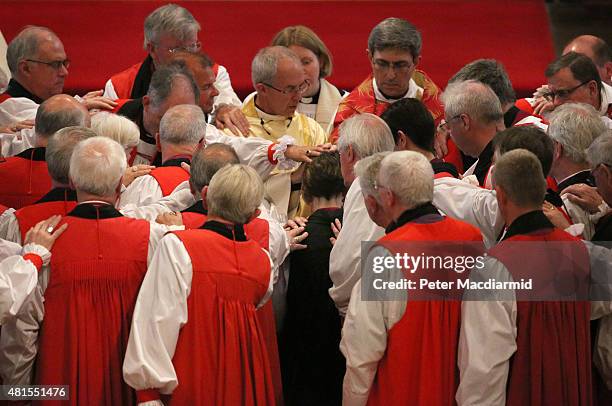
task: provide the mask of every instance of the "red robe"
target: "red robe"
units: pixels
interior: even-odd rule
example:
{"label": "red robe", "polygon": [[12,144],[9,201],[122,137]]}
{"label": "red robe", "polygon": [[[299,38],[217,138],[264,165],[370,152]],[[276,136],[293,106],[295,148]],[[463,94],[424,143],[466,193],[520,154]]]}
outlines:
{"label": "red robe", "polygon": [[[123,381],[122,366],[130,329],[133,311],[140,286],[146,272],[150,227],[146,221],[126,218],[109,205],[80,204],[62,221],[70,224],[64,234],[55,243],[52,249],[50,280],[44,295],[45,317],[41,332],[35,383],[39,385],[70,385],[70,405],[132,405],[135,401],[135,392]],[[45,400],[44,405],[53,403]]]}
{"label": "red robe", "polygon": [[[343,121],[357,113],[370,113],[380,116],[387,109],[390,104],[376,99],[373,86],[373,77],[371,74],[347,96],[343,99],[338,108],[334,121],[334,128],[330,137],[331,142],[336,143],[339,135],[339,126]],[[415,70],[412,78],[419,87],[423,88],[423,94],[421,100],[433,116],[436,125],[439,124],[444,115],[444,108],[439,98],[441,91],[426,73],[420,70]],[[450,138],[447,143],[448,153],[444,159],[460,169],[464,168],[460,152]]]}
{"label": "red robe", "polygon": [[[461,304],[459,300],[436,301],[432,300],[408,300],[404,315],[389,331],[385,355],[379,362],[376,376],[372,386],[367,405],[453,405],[458,385],[457,351],[460,326]],[[468,224],[445,216],[443,220],[431,223],[422,223],[408,222],[380,239],[381,244],[400,241],[454,241],[481,242],[481,234],[476,228]]]}
{"label": "red robe", "polygon": [[[542,405],[592,405],[590,321],[590,301],[524,301],[517,295],[516,342],[518,348],[510,360],[507,388],[506,404],[511,406]],[[580,240],[550,225],[548,228],[508,237],[488,253],[500,260],[516,281],[525,276],[539,275],[537,285],[543,285],[543,275],[559,276],[564,280],[586,280],[584,296],[588,295],[588,280],[589,276],[588,253]],[[524,242],[558,241],[568,243],[563,246],[564,252],[558,245],[547,248],[544,256],[542,249],[530,254],[527,245],[519,247],[508,245],[519,241]],[[573,241],[573,251],[569,256],[567,249]],[[568,258],[579,259],[571,263]],[[542,272],[549,268],[551,272]]]}
{"label": "red robe", "polygon": [[34,203],[38,200],[51,189],[51,181],[45,160],[45,148],[30,148],[13,157],[0,159],[0,204],[17,209]]}
{"label": "red robe", "polygon": [[15,212],[14,214],[18,221],[22,244],[28,230],[39,222],[45,220],[54,215],[66,216],[76,205],[76,191],[64,188],[56,188],[51,191],[35,204],[23,207]]}
{"label": "red robe", "polygon": [[192,285],[187,303],[189,319],[180,332],[173,360],[179,384],[173,393],[170,401],[170,405],[244,405],[275,405],[274,384],[263,329],[257,315],[256,306],[266,294],[270,277],[270,261],[256,241],[234,241],[210,230],[200,229],[176,232],[177,237],[182,241],[191,258],[193,269]]}
{"label": "red robe", "polygon": [[189,180],[189,173],[179,166],[164,166],[153,169],[149,174],[156,179],[160,187],[164,197],[170,195],[176,188],[180,184],[185,181]]}

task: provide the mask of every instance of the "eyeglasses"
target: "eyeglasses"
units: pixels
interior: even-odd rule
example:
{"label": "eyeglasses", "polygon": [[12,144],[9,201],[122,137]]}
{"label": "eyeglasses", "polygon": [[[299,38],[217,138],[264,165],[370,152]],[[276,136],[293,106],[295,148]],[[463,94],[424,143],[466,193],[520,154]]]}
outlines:
{"label": "eyeglasses", "polygon": [[283,90],[277,88],[270,84],[263,82],[262,83],[262,84],[279,92],[285,95],[290,94],[303,94],[307,89],[309,85],[309,82],[310,81],[306,80],[303,82],[298,86],[290,86]]}
{"label": "eyeglasses", "polygon": [[570,96],[570,94],[582,86],[591,82],[591,80],[590,80],[583,82],[576,86],[572,88],[568,89],[562,89],[555,91],[551,91],[544,94],[543,93],[543,97],[548,101],[553,102],[556,97],[563,100]]}
{"label": "eyeglasses", "polygon": [[66,68],[67,69],[70,65],[71,61],[69,59],[54,61],[48,62],[30,59],[25,59],[26,61],[31,62],[47,65],[53,69],[57,70],[61,69],[62,66]]}
{"label": "eyeglasses", "polygon": [[168,52],[172,54],[178,52],[188,52],[193,53],[198,52],[201,48],[201,41],[197,41],[193,43],[185,46],[181,46],[172,48],[168,48]]}
{"label": "eyeglasses", "polygon": [[464,114],[462,113],[459,114],[453,117],[448,120],[442,120],[440,124],[439,125],[439,129],[440,129],[445,131],[449,129],[449,123],[452,121],[456,119],[461,118],[461,114]]}
{"label": "eyeglasses", "polygon": [[392,68],[394,71],[403,73],[408,71],[415,64],[404,61],[394,62],[390,62],[385,60],[379,59],[375,59],[372,61],[374,68],[380,71],[387,71]]}

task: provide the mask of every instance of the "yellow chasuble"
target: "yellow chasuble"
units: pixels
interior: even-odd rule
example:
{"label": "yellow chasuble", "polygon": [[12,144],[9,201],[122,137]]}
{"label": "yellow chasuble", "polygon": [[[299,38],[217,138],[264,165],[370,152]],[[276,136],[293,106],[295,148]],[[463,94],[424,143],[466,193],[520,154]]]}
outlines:
{"label": "yellow chasuble", "polygon": [[[245,99],[242,110],[250,124],[248,136],[260,137],[275,142],[284,135],[288,135],[294,138],[296,145],[307,146],[315,146],[327,142],[327,134],[316,121],[302,114],[295,112],[293,116],[289,118],[283,116],[271,115],[262,111],[255,106],[255,97]],[[275,169],[269,179],[264,183],[265,189],[265,198],[276,206],[280,214],[292,217],[297,213],[301,193],[298,189],[292,193],[291,174],[298,168],[291,170],[283,170]],[[307,214],[303,210],[299,214]],[[229,130],[224,130],[229,134]]]}

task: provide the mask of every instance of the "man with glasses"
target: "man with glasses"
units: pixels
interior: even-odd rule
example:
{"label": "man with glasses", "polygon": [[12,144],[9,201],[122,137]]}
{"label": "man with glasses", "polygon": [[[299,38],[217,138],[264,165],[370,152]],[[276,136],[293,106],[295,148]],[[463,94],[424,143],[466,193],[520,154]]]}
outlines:
{"label": "man with glasses", "polygon": [[[65,78],[68,74],[70,63],[61,41],[55,33],[46,27],[30,26],[22,30],[9,44],[7,50],[7,61],[12,77],[5,92],[0,95],[0,128],[7,127],[12,133],[23,127],[17,123],[26,120],[34,120],[39,104],[53,96],[63,92]],[[112,109],[116,104],[112,101],[100,96],[100,92],[92,92],[79,99],[88,109]]]}
{"label": "man with glasses", "polygon": [[[198,52],[202,46],[198,38],[198,33],[201,27],[198,22],[188,10],[175,4],[168,4],[155,10],[144,21],[144,46],[149,55],[143,62],[134,65],[125,70],[114,75],[107,81],[105,88],[104,95],[112,99],[138,99],[146,94],[154,71],[162,65],[169,62],[178,51]],[[215,77],[215,86],[220,93],[215,100],[215,106],[222,104],[240,106],[241,102],[232,88],[230,78],[225,67],[214,63],[213,70]]]}
{"label": "man with glasses", "polygon": [[[285,47],[275,46],[261,49],[254,58],[252,64],[252,81],[256,91],[255,96],[246,100],[241,110],[249,121],[249,132],[245,136],[261,138],[286,145],[290,137],[294,138],[295,145],[314,146],[326,143],[327,135],[317,122],[296,111],[302,95],[309,85],[297,54]],[[277,170],[266,183],[266,199],[278,207],[280,214],[295,214],[299,201],[299,188],[301,172],[294,170]]]}

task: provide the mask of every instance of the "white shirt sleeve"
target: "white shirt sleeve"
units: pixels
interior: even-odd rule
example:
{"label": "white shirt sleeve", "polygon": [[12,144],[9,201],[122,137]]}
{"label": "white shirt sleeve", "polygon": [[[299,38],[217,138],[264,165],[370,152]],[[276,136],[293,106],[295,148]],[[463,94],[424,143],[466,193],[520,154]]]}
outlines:
{"label": "white shirt sleeve", "polygon": [[30,128],[26,129],[23,129],[16,133],[6,133],[0,134],[1,150],[3,157],[9,157],[14,156],[30,148],[34,147],[35,141],[35,132],[34,128]]}
{"label": "white shirt sleeve", "polygon": [[138,207],[149,205],[155,203],[163,197],[163,194],[158,182],[153,176],[145,175],[135,179],[120,195],[119,206],[120,209],[128,205],[132,204]]}
{"label": "white shirt sleeve", "polygon": [[114,86],[111,79],[108,79],[105,85],[103,96],[109,98],[113,100],[117,100],[119,98],[114,88]]}
{"label": "white shirt sleeve", "polygon": [[154,203],[144,206],[139,207],[134,204],[127,204],[121,207],[121,212],[124,216],[145,219],[154,222],[158,215],[164,213],[174,211],[179,212],[195,204],[196,200],[189,188],[188,180],[182,183],[169,195],[160,199]]}
{"label": "white shirt sleeve", "polygon": [[157,389],[162,393],[169,394],[176,388],[178,381],[172,362],[180,330],[187,321],[187,300],[190,292],[192,279],[192,264],[189,255],[181,241],[172,233],[163,238],[150,264],[142,284],[135,307],[129,339],[123,366],[124,381],[136,390]]}
{"label": "white shirt sleeve", "polygon": [[467,222],[480,229],[486,247],[492,247],[496,242],[497,238],[502,231],[504,226],[504,222],[498,207],[495,191],[481,188],[454,178],[442,178],[434,180],[434,195],[433,204],[445,214],[453,218]]}
{"label": "white shirt sleeve", "polygon": [[242,104],[240,100],[234,91],[231,82],[229,74],[227,70],[224,66],[219,65],[216,77],[214,84],[216,88],[219,92],[219,95],[215,97],[214,102],[214,108],[221,104],[228,104],[240,107]]}
{"label": "white shirt sleeve", "polygon": [[361,241],[375,241],[384,235],[384,229],[376,225],[369,217],[359,184],[359,179],[355,179],[350,187],[345,200],[344,216],[340,233],[330,255],[330,263],[329,272],[333,285],[329,290],[330,296],[334,301],[341,315],[345,315],[353,287],[361,276]]}
{"label": "white shirt sleeve", "polygon": [[21,235],[19,226],[18,221],[15,215],[15,209],[10,208],[0,215],[0,238],[10,241],[17,244],[21,244]]}
{"label": "white shirt sleeve", "polygon": [[[458,365],[460,372],[460,382],[456,397],[458,405],[474,405],[501,406],[505,405],[507,380],[509,369],[509,360],[517,349],[516,342],[517,333],[516,328],[517,309],[515,300],[496,300],[495,292],[488,292],[478,291],[480,301],[475,297],[463,299],[461,314],[461,325],[458,350]],[[480,271],[473,270],[470,276],[470,280],[485,280],[491,278],[501,281],[513,280],[502,263],[489,256],[485,260],[485,267]],[[502,299],[512,299],[515,294],[511,294]]]}
{"label": "white shirt sleeve", "polygon": [[566,195],[561,196],[563,203],[564,208],[574,224],[583,224],[584,228],[582,232],[582,235],[585,240],[590,240],[595,232],[595,227],[590,214],[579,206],[573,203],[568,199]]}
{"label": "white shirt sleeve", "polygon": [[23,97],[16,97],[14,98],[10,98],[1,103],[0,104],[0,127],[1,127],[25,120],[34,120],[39,105],[30,99]]}

